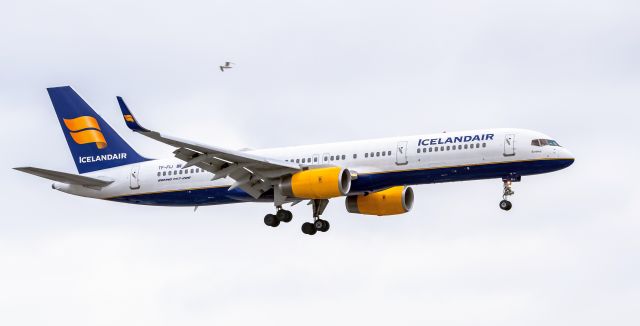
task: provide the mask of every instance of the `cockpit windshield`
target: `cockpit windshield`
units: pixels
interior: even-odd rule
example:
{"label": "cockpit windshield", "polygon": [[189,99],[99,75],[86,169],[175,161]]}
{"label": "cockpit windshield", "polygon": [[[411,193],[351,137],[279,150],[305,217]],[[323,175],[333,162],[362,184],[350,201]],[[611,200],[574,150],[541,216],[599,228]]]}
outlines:
{"label": "cockpit windshield", "polygon": [[556,146],[560,147],[560,146],[555,140],[545,139],[535,139],[531,141],[531,145],[534,146]]}

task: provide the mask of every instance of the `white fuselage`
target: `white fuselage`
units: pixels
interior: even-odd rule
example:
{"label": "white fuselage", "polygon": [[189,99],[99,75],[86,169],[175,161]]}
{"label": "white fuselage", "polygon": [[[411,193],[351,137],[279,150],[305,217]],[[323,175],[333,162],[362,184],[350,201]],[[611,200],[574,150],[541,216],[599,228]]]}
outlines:
{"label": "white fuselage", "polygon": [[[356,141],[255,150],[247,152],[265,157],[298,163],[302,166],[341,166],[357,173],[352,188],[353,193],[376,191],[395,185],[408,185],[481,179],[514,177],[556,171],[573,163],[573,157],[569,151],[559,146],[533,146],[532,139],[552,139],[538,132],[520,129],[487,129]],[[110,186],[99,189],[56,183],[54,189],[82,196],[141,204],[174,206],[193,206],[264,200],[255,200],[238,189],[228,190],[234,181],[228,178],[211,181],[213,174],[195,167],[182,168],[186,162],[173,158],[150,161],[93,172],[84,175],[114,181]]]}

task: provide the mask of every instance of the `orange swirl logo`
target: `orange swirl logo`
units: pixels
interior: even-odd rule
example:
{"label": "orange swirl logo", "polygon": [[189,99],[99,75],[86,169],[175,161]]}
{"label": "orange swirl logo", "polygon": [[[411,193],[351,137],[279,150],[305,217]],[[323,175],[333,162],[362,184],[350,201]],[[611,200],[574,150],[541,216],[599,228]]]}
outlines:
{"label": "orange swirl logo", "polygon": [[98,149],[104,149],[107,145],[106,141],[101,131],[99,124],[95,118],[88,116],[83,116],[73,119],[63,119],[66,126],[69,130],[72,138],[77,144],[82,144],[95,143]]}

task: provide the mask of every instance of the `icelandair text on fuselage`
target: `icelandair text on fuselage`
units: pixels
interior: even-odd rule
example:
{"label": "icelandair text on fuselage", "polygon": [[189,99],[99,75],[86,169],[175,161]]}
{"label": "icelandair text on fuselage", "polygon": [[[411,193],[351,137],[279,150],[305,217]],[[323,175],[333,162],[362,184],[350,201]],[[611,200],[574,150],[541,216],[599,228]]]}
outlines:
{"label": "icelandair text on fuselage", "polygon": [[493,140],[494,134],[488,134],[459,136],[443,138],[423,139],[419,139],[418,146],[440,145],[445,144],[457,143],[479,141],[484,141]]}
{"label": "icelandair text on fuselage", "polygon": [[117,153],[115,154],[108,154],[96,156],[82,156],[78,158],[79,163],[89,163],[106,161],[126,159],[127,155],[126,153]]}

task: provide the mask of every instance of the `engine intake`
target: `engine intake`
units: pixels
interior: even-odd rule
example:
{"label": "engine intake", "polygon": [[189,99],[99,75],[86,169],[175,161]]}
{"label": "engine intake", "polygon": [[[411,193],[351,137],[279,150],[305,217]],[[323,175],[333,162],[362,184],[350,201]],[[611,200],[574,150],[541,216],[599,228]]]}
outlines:
{"label": "engine intake", "polygon": [[327,199],[345,195],[349,192],[351,185],[351,172],[347,169],[336,167],[331,167],[327,168],[323,168],[304,170],[282,179],[278,186],[278,190],[283,196],[308,199]]}
{"label": "engine intake", "polygon": [[414,199],[414,194],[411,187],[403,186],[398,186],[364,195],[347,196],[346,201],[347,212],[361,214],[383,216],[401,214],[410,211],[413,205]]}

